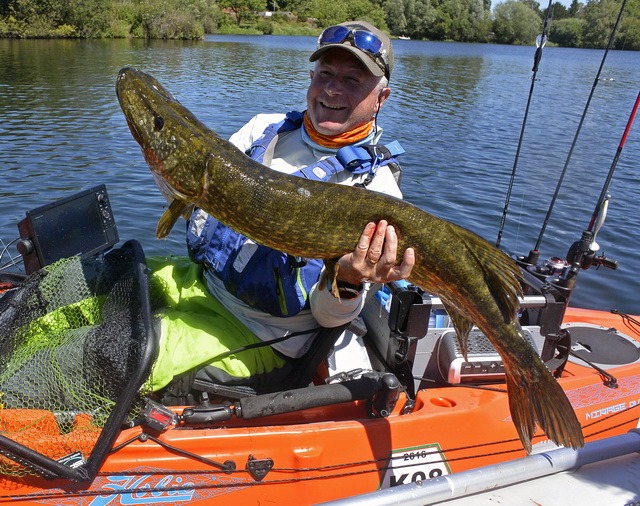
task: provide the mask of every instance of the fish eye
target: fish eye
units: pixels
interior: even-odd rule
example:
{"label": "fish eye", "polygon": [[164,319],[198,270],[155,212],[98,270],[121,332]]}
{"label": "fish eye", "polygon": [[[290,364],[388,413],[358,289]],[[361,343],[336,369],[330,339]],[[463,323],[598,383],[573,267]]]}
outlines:
{"label": "fish eye", "polygon": [[157,131],[161,131],[164,126],[164,119],[160,116],[155,116],[154,119],[154,129]]}

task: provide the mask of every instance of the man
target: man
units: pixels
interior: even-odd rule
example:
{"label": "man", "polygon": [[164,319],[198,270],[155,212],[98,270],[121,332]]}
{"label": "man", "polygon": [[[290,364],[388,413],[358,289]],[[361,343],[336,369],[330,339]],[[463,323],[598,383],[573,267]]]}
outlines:
{"label": "man", "polygon": [[[321,261],[295,258],[256,244],[197,209],[189,220],[187,238],[191,258],[205,267],[205,277],[209,292],[263,342],[273,342],[268,348],[274,355],[274,361],[266,365],[255,359],[248,377],[238,377],[218,364],[212,364],[197,372],[200,379],[233,384],[253,384],[282,379],[289,372],[287,359],[300,357],[307,351],[319,327],[336,327],[353,320],[361,311],[369,282],[388,282],[408,277],[415,261],[413,250],[408,249],[397,266],[397,237],[394,229],[384,221],[367,224],[354,251],[339,259],[337,274],[339,298],[327,289],[320,289],[318,281],[323,274]],[[391,93],[388,83],[393,67],[393,53],[390,38],[365,21],[343,23],[326,29],[319,37],[318,48],[309,59],[315,64],[307,94],[307,111],[303,113],[257,115],[229,140],[256,160],[278,171],[341,184],[364,186],[368,189],[402,197],[391,168],[397,167],[390,152],[362,155],[362,148],[377,142],[382,132],[376,122],[378,112]],[[358,161],[348,163],[346,168],[336,160],[346,156],[355,157]],[[354,349],[367,364],[366,353],[359,342]],[[354,337],[348,334],[340,346],[348,348]],[[238,359],[249,361],[254,359],[240,356],[251,352],[247,350],[237,354]],[[334,370],[341,369],[340,364],[334,364]]]}

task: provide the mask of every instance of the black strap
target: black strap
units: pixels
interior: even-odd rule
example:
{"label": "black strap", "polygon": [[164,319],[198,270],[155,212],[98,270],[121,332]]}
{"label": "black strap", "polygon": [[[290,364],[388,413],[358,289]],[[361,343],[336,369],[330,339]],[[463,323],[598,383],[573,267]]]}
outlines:
{"label": "black strap", "polygon": [[265,346],[269,346],[278,343],[282,342],[290,338],[295,337],[300,335],[309,334],[313,332],[321,330],[322,327],[317,327],[311,329],[295,332],[272,340],[259,342],[240,347],[223,353],[215,357],[209,361],[211,363],[222,359],[234,354],[244,351]]}

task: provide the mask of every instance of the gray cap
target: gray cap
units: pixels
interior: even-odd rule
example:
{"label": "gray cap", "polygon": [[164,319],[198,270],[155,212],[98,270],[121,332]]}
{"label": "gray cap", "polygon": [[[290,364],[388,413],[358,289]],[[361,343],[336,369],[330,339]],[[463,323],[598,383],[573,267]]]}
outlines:
{"label": "gray cap", "polygon": [[[339,48],[347,50],[357,57],[367,68],[371,73],[379,77],[385,76],[389,79],[393,70],[394,64],[394,58],[392,44],[390,38],[386,34],[367,22],[363,21],[349,21],[334,26],[343,26],[352,30],[361,30],[369,32],[377,37],[382,43],[378,57],[370,52],[356,47],[353,37],[348,37],[337,43],[327,43],[319,46],[317,50],[310,56],[309,61],[313,62],[317,60],[327,51],[333,48]],[[334,27],[331,27],[322,32],[318,40],[319,45],[324,32]]]}

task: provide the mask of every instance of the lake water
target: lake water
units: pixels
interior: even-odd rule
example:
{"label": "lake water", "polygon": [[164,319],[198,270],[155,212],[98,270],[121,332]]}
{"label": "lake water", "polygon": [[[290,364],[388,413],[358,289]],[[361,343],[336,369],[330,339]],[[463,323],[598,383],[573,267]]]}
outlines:
{"label": "lake water", "polygon": [[[166,205],[152,179],[138,147],[127,128],[115,96],[114,85],[119,68],[133,65],[155,76],[206,124],[226,138],[257,112],[280,112],[304,108],[309,68],[308,56],[316,45],[313,37],[245,36],[210,36],[199,42],[120,40],[98,41],[58,40],[0,40],[0,239],[6,244],[18,236],[17,225],[26,211],[100,183],[107,184],[121,240],[140,239],[148,255],[185,254],[183,227],[176,227],[167,241],[154,238],[155,225]],[[409,152],[403,156],[405,198],[426,210],[472,230],[492,241],[496,240],[531,83],[534,47],[522,47],[410,41],[395,41],[396,66],[392,81],[393,94],[378,117],[387,141],[398,139]],[[605,51],[545,47],[536,81],[501,248],[510,253],[526,254],[534,246]],[[542,257],[562,256],[586,228],[637,96],[640,79],[640,52],[611,51],[607,57],[541,246]],[[640,314],[640,260],[637,253],[640,236],[640,117],[631,131],[619,161],[610,191],[612,197],[608,218],[597,240],[607,255],[621,262],[618,271],[590,269],[581,273],[571,305]]]}

